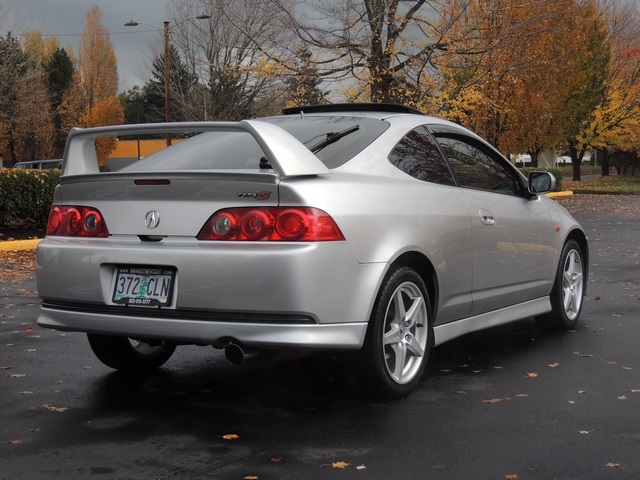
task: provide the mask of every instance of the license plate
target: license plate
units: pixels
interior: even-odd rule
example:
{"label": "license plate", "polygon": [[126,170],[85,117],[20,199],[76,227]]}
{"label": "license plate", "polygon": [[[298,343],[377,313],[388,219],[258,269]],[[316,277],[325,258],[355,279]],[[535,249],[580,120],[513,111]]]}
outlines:
{"label": "license plate", "polygon": [[147,306],[166,306],[170,301],[175,275],[175,269],[166,267],[121,266],[117,268],[116,278],[113,295],[113,302],[117,304]]}

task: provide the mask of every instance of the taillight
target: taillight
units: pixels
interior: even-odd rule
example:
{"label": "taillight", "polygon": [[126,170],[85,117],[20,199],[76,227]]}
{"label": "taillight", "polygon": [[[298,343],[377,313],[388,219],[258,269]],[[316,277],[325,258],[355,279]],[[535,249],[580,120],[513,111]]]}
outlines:
{"label": "taillight", "polygon": [[89,207],[71,206],[53,206],[50,211],[46,235],[57,236],[103,237],[108,237],[109,233],[101,213],[97,209]]}
{"label": "taillight", "polygon": [[333,219],[324,211],[309,207],[267,207],[263,208],[231,208],[218,211],[206,222],[197,237],[200,240],[258,241],[304,241],[308,242],[325,241],[336,241],[345,240],[343,235]]}

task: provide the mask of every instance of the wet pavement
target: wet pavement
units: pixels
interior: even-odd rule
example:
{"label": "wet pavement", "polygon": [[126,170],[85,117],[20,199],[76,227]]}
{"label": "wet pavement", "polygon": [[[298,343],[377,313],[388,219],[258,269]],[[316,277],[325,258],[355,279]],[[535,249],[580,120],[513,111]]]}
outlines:
{"label": "wet pavement", "polygon": [[542,333],[532,319],[467,336],[434,349],[427,374],[413,394],[396,402],[371,402],[348,391],[326,362],[310,358],[270,365],[228,366],[220,351],[203,347],[180,347],[164,368],[143,378],[131,378],[108,369],[93,356],[84,335],[40,329],[36,324],[39,308],[33,271],[33,251],[0,254],[0,479],[366,479],[640,479],[640,299],[640,198],[631,196],[576,196],[559,199],[583,224],[589,236],[592,255],[590,285],[580,325],[574,332]]}

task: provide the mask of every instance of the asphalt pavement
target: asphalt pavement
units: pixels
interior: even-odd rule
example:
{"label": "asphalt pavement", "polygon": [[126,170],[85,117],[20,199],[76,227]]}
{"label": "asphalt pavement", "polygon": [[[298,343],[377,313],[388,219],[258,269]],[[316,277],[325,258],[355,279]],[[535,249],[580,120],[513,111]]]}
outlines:
{"label": "asphalt pavement", "polygon": [[370,402],[346,389],[326,363],[317,358],[271,364],[256,363],[240,367],[229,367],[220,352],[208,347],[181,347],[163,369],[143,378],[131,378],[110,370],[95,359],[83,334],[41,330],[36,324],[39,308],[34,277],[33,250],[0,252],[0,480],[29,479],[383,479],[545,479],[640,479],[640,296],[640,198],[631,196],[575,196],[558,199],[582,222],[590,238],[592,275],[580,325],[572,332],[542,333],[532,319],[459,338],[433,350],[428,372],[414,393],[400,401]]}

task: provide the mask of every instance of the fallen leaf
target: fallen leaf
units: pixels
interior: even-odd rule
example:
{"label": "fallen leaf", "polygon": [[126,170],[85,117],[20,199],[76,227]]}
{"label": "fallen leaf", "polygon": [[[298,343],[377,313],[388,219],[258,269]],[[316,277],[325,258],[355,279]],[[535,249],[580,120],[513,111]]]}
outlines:
{"label": "fallen leaf", "polygon": [[526,378],[538,378],[538,373],[530,372],[529,371],[525,377]]}
{"label": "fallen leaf", "polygon": [[617,399],[620,400],[627,400],[627,397],[624,395],[620,396],[618,396]]}
{"label": "fallen leaf", "polygon": [[242,479],[245,480],[259,480],[259,478],[258,476],[248,475],[250,476],[246,476]]}
{"label": "fallen leaf", "polygon": [[11,439],[6,442],[6,443],[10,445],[16,445],[24,443],[22,440],[16,439]]}
{"label": "fallen leaf", "polygon": [[365,470],[366,468],[366,466],[362,465],[360,465],[356,467],[356,470]]}
{"label": "fallen leaf", "polygon": [[502,398],[495,398],[491,399],[483,399],[482,402],[485,403],[499,403],[504,401],[504,399]]}
{"label": "fallen leaf", "polygon": [[571,400],[566,401],[570,404],[575,404],[576,402],[572,400]]}
{"label": "fallen leaf", "polygon": [[593,431],[584,430],[580,430],[579,433],[583,435],[587,435],[591,433]]}
{"label": "fallen leaf", "polygon": [[236,440],[240,438],[237,434],[226,434],[221,436],[224,440]]}
{"label": "fallen leaf", "polygon": [[620,466],[620,464],[618,463],[610,463],[612,462],[608,463],[605,466],[609,468],[619,468]]}
{"label": "fallen leaf", "polygon": [[593,300],[597,301],[601,299],[601,297],[599,296],[594,296]]}
{"label": "fallen leaf", "polygon": [[577,392],[580,394],[584,394],[587,392],[583,390],[581,390]]}
{"label": "fallen leaf", "polygon": [[509,475],[505,475],[505,479],[510,480],[516,480],[518,479],[518,475],[516,474],[507,474]]}
{"label": "fallen leaf", "polygon": [[8,370],[14,368],[11,366],[0,366],[0,370]]}
{"label": "fallen leaf", "polygon": [[548,364],[547,366],[551,368],[555,368],[559,366],[560,366],[560,364],[556,362],[557,363]]}
{"label": "fallen leaf", "polygon": [[35,331],[33,328],[28,328],[24,331],[27,333],[35,333],[36,329]]}
{"label": "fallen leaf", "polygon": [[517,394],[516,397],[521,398],[525,397],[529,397],[529,394]]}
{"label": "fallen leaf", "polygon": [[10,377],[15,378],[22,378],[27,376],[27,374],[10,374]]}
{"label": "fallen leaf", "polygon": [[47,410],[57,412],[64,412],[68,410],[68,407],[57,407],[52,405],[46,404],[45,404],[41,406]]}
{"label": "fallen leaf", "polygon": [[271,457],[270,460],[273,463],[281,463],[282,461],[282,457]]}
{"label": "fallen leaf", "polygon": [[640,393],[640,389],[632,389],[631,392],[634,393]]}
{"label": "fallen leaf", "polygon": [[332,468],[339,469],[345,469],[351,465],[352,464],[347,463],[343,461],[338,461],[340,462],[333,462],[332,464]]}
{"label": "fallen leaf", "polygon": [[617,362],[613,361],[607,361],[607,363],[606,361],[607,365],[617,365]]}

